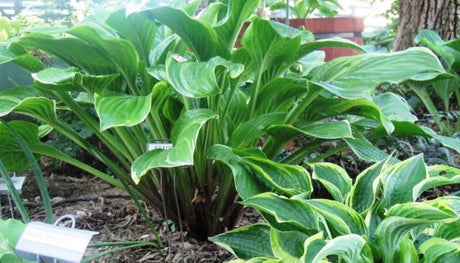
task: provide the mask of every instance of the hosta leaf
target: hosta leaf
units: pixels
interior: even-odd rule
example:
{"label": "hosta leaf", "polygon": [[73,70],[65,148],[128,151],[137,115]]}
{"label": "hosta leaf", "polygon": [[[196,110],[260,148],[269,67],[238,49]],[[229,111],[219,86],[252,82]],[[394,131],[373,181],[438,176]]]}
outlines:
{"label": "hosta leaf", "polygon": [[301,232],[295,231],[278,231],[272,228],[270,232],[270,240],[271,246],[275,256],[284,260],[284,262],[298,262],[298,259],[303,255],[304,251],[304,242],[309,236]]}
{"label": "hosta leaf", "polygon": [[350,192],[351,188],[352,181],[351,179],[343,168],[337,165],[330,163],[316,163],[308,165],[313,169],[312,178],[321,182],[328,191],[336,201],[340,202],[344,202]]}
{"label": "hosta leaf", "polygon": [[167,26],[183,40],[198,57],[202,62],[216,56],[220,56],[225,58],[229,58],[229,51],[225,47],[221,45],[216,32],[210,25],[191,17],[182,10],[172,8],[167,6],[163,6],[142,12],[151,19],[157,20]]}
{"label": "hosta leaf", "polygon": [[243,157],[238,156],[232,149],[226,146],[222,145],[213,145],[208,151],[206,156],[207,158],[219,161],[225,164],[231,168],[235,183],[235,187],[237,190],[239,195],[244,199],[257,195],[257,194],[273,190],[273,187],[269,185],[265,182],[259,179],[259,175],[254,171],[242,163]]}
{"label": "hosta leaf", "polygon": [[456,239],[460,237],[460,218],[456,220],[451,222],[446,222],[442,224],[438,224],[435,228],[434,236],[448,240],[452,240]]}
{"label": "hosta leaf", "polygon": [[433,238],[426,241],[420,246],[420,250],[424,256],[422,262],[431,263],[457,262],[460,262],[460,244],[454,242],[450,242],[447,240],[439,238]]}
{"label": "hosta leaf", "polygon": [[368,230],[361,215],[359,214],[351,208],[343,204],[336,201],[324,199],[313,199],[309,200],[303,200],[303,202],[314,208],[318,214],[320,214],[326,221],[333,237],[342,235],[351,234],[368,235]]}
{"label": "hosta leaf", "polygon": [[381,176],[383,183],[383,203],[385,208],[389,208],[395,204],[414,201],[412,194],[412,189],[424,179],[428,178],[428,174],[426,168],[422,155],[418,155],[392,166],[384,170]]}
{"label": "hosta leaf", "polygon": [[275,190],[285,195],[290,196],[301,194],[305,196],[309,196],[312,190],[310,176],[307,171],[303,167],[278,163],[264,158],[247,156],[243,161],[246,166],[251,168],[260,175],[262,180],[273,186]]}
{"label": "hosta leaf", "polygon": [[285,117],[285,113],[281,113],[273,112],[274,113],[269,113],[258,116],[246,122],[240,124],[231,135],[231,136],[228,142],[229,146],[237,148],[242,147],[246,147],[265,134],[265,130],[269,125],[276,124],[280,124],[284,121]]}
{"label": "hosta leaf", "polygon": [[352,138],[352,134],[350,124],[346,121],[334,121],[336,122],[315,123],[307,125],[297,128],[292,126],[288,124],[278,125],[272,125],[267,128],[267,133],[274,137],[280,144],[284,144],[296,137],[303,135],[307,135],[319,138],[326,139]]}
{"label": "hosta leaf", "polygon": [[427,178],[422,181],[413,188],[413,198],[416,199],[425,191],[432,188],[451,184],[460,184],[460,174],[456,174],[458,175],[451,176],[451,177],[439,176]]}
{"label": "hosta leaf", "polygon": [[271,226],[281,231],[300,231],[306,234],[316,233],[318,230],[318,214],[307,204],[302,202],[301,200],[291,199],[271,193],[266,192],[244,200],[243,204],[254,208],[262,214]]}
{"label": "hosta leaf", "polygon": [[416,116],[412,114],[410,106],[407,103],[403,98],[393,93],[383,93],[385,94],[380,94],[372,98],[373,102],[378,106],[386,117],[390,120],[401,121],[414,122],[418,120]]}
{"label": "hosta leaf", "polygon": [[[431,137],[437,140],[446,147],[450,148],[460,153],[460,141],[456,139],[450,137],[438,135],[431,129],[427,127],[420,126],[416,124],[408,122],[402,122],[394,121],[393,123],[395,127],[394,131],[391,135],[398,136],[402,136],[411,135],[420,136]],[[375,131],[374,136],[386,136],[386,133],[380,128]]]}
{"label": "hosta leaf", "polygon": [[10,113],[19,104],[25,99],[31,97],[42,96],[42,93],[37,89],[30,87],[17,87],[15,88],[7,89],[0,91],[0,116],[4,116]]}
{"label": "hosta leaf", "polygon": [[[21,171],[26,169],[30,167],[30,164],[27,159],[19,144],[13,135],[6,126],[2,123],[0,123],[0,157],[5,167],[9,171]],[[23,121],[12,121],[8,123],[26,142],[30,144],[31,142],[38,141],[38,130],[37,126],[27,122]],[[39,157],[38,155],[34,156],[38,159]]]}
{"label": "hosta leaf", "polygon": [[309,53],[319,49],[321,48],[332,47],[336,47],[349,48],[365,52],[365,50],[359,45],[354,42],[347,39],[341,38],[335,38],[331,39],[321,39],[306,43],[302,44],[298,52],[297,53],[296,58],[299,59]]}
{"label": "hosta leaf", "polygon": [[240,0],[227,1],[228,7],[227,14],[223,20],[215,28],[216,33],[221,45],[225,47],[230,51],[234,46],[236,40],[239,34],[244,22],[251,16],[254,11],[259,5],[260,0],[250,1]]}
{"label": "hosta leaf", "polygon": [[156,150],[147,152],[143,154],[134,161],[131,168],[131,175],[133,180],[138,183],[143,175],[150,169],[162,167],[173,167],[193,165],[193,159],[197,138],[201,128],[208,120],[218,117],[211,110],[205,109],[195,109],[186,112],[178,119],[173,128],[171,134],[171,140],[174,148],[167,150]]}
{"label": "hosta leaf", "polygon": [[235,186],[243,200],[258,194],[271,191],[276,191],[290,196],[300,194],[308,196],[312,192],[312,188],[309,173],[303,168],[298,166],[281,164],[264,158],[242,155],[238,151],[223,145],[215,145],[208,150],[207,158],[221,161],[230,167],[234,176]]}
{"label": "hosta leaf", "polygon": [[152,21],[148,19],[140,13],[134,13],[126,14],[126,9],[121,9],[112,13],[110,17],[104,22],[117,31],[123,38],[128,39],[133,43],[140,58],[147,62],[148,62],[149,54],[150,51],[153,47],[155,39],[154,36],[157,30],[157,25]]}
{"label": "hosta leaf", "polygon": [[0,65],[6,63],[13,62],[19,65],[25,69],[31,72],[36,72],[43,69],[44,66],[38,57],[31,55],[27,54],[25,49],[21,48],[20,46],[13,43],[11,45],[0,43]]}
{"label": "hosta leaf", "polygon": [[374,204],[376,200],[377,194],[378,189],[380,181],[380,175],[382,171],[387,164],[390,158],[388,158],[373,165],[362,172],[358,175],[354,184],[350,192],[350,196],[347,202],[353,209],[360,213],[364,213],[370,209]]}
{"label": "hosta leaf", "polygon": [[398,83],[409,79],[416,80],[430,80],[441,74],[445,74],[445,70],[435,55],[429,50],[425,48],[411,48],[405,51],[383,54],[369,54],[338,58],[331,61],[317,68],[313,74],[313,80],[316,84],[337,95],[346,98],[371,98],[371,94],[378,84],[386,82]]}
{"label": "hosta leaf", "polygon": [[364,160],[377,162],[385,159],[388,155],[384,152],[375,146],[370,142],[367,139],[358,129],[354,128],[353,133],[354,138],[344,138],[345,143],[346,143],[359,158]]}
{"label": "hosta leaf", "polygon": [[256,17],[246,31],[242,39],[242,44],[244,47],[244,51],[251,60],[246,62],[253,64],[246,67],[256,70],[261,77],[262,84],[267,83],[274,78],[278,76],[296,60],[296,54],[301,43],[311,41],[311,34],[304,31],[298,30],[276,22],[267,21]]}
{"label": "hosta leaf", "polygon": [[[379,225],[376,231],[376,235],[378,236],[378,247],[382,250],[382,254],[386,262],[391,262],[393,257],[395,256],[400,243],[403,238],[409,233],[413,235],[418,235],[424,228],[429,226],[433,224],[442,222],[442,217],[434,216],[435,219],[430,219],[408,218],[403,217],[391,216],[392,217],[385,218]],[[452,217],[448,215],[443,219],[448,219]],[[440,215],[439,213],[435,212],[434,214]]]}
{"label": "hosta leaf", "polygon": [[309,108],[305,113],[305,122],[313,121],[342,114],[350,114],[364,117],[376,120],[382,124],[389,135],[394,129],[392,122],[384,115],[379,106],[370,100],[366,99],[354,99],[332,98],[328,98],[320,96],[314,100]]}
{"label": "hosta leaf", "polygon": [[[133,46],[127,40],[112,38],[113,39],[102,40],[95,30],[88,26],[80,26],[82,27],[72,29],[72,32],[83,38],[69,37],[56,38],[44,33],[32,33],[18,40],[20,45],[38,48],[63,60],[68,64],[84,70],[93,75],[106,75],[119,73],[123,73],[129,80],[134,81],[135,77],[134,71],[137,69],[137,55]],[[111,54],[122,54],[122,56],[114,56]]]}
{"label": "hosta leaf", "polygon": [[270,244],[270,226],[263,224],[255,224],[249,226],[241,227],[216,236],[210,237],[209,240],[225,248],[241,259],[248,260],[255,257],[269,257],[274,255]]}
{"label": "hosta leaf", "polygon": [[456,213],[450,208],[449,204],[440,200],[436,200],[424,202],[412,202],[401,204],[397,204],[393,206],[386,212],[385,216],[392,216],[410,218],[418,219],[435,220],[441,220],[449,218],[456,218]]}
{"label": "hosta leaf", "polygon": [[370,263],[374,262],[371,250],[364,239],[360,235],[351,234],[350,235],[346,235],[335,238],[327,242],[322,248],[315,256],[311,262],[314,263],[321,262],[321,260],[331,255],[338,255],[344,262],[351,263]]}
{"label": "hosta leaf", "polygon": [[0,234],[2,234],[4,238],[8,240],[13,246],[14,247],[17,243],[21,235],[24,230],[26,225],[20,221],[12,219],[7,219],[9,220],[0,220]]}
{"label": "hosta leaf", "polygon": [[187,97],[198,98],[206,97],[218,94],[221,92],[221,88],[217,82],[216,72],[217,68],[225,67],[231,78],[236,78],[243,72],[243,65],[233,63],[220,57],[214,57],[206,62],[185,62],[181,63],[177,62],[172,58],[168,58],[166,66],[167,78],[176,91]]}
{"label": "hosta leaf", "polygon": [[298,83],[295,79],[283,78],[276,78],[276,79],[268,83],[263,87],[259,93],[256,108],[256,112],[260,114],[271,112],[286,112],[293,104],[297,98],[308,92],[306,85],[302,85]]}
{"label": "hosta leaf", "polygon": [[314,258],[325,245],[326,245],[326,241],[323,236],[323,232],[321,232],[311,236],[305,241],[304,246],[304,253],[300,259],[301,262],[308,263],[312,263]]}
{"label": "hosta leaf", "polygon": [[125,94],[118,94],[110,94],[103,95],[95,94],[95,108],[100,120],[100,130],[102,131],[113,127],[124,126],[133,126],[142,122],[150,112],[152,103],[152,93],[146,96],[133,96]]}
{"label": "hosta leaf", "polygon": [[418,263],[419,261],[419,257],[416,249],[414,245],[414,241],[410,238],[408,236],[404,236],[399,243],[399,247],[396,250],[391,261],[389,262],[401,262],[414,263]]}

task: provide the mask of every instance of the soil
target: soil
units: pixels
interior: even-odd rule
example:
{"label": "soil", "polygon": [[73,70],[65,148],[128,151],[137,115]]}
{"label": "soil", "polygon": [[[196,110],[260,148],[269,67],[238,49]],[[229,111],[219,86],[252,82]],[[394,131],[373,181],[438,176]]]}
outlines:
{"label": "soil", "polygon": [[[91,243],[106,242],[137,241],[147,241],[156,242],[156,238],[152,233],[134,203],[125,192],[112,186],[97,178],[85,175],[76,176],[50,174],[46,177],[49,192],[51,197],[55,216],[57,218],[63,215],[73,215],[76,220],[76,228],[100,232],[92,238]],[[181,233],[170,227],[170,232],[164,227],[157,229],[165,246],[161,247],[148,246],[122,250],[105,255],[90,261],[95,263],[128,262],[201,262],[205,263],[229,261],[234,258],[229,252],[210,242],[204,242],[188,237],[186,232],[181,238]],[[45,215],[41,201],[39,192],[32,175],[28,175],[21,194],[32,221],[45,221]],[[150,210],[146,207],[148,213],[156,226],[165,226],[164,221],[156,211]],[[85,258],[117,247],[88,247]],[[9,203],[6,197],[2,197],[3,217],[11,217],[10,210],[4,205]],[[248,211],[247,216],[257,218],[253,211]]]}

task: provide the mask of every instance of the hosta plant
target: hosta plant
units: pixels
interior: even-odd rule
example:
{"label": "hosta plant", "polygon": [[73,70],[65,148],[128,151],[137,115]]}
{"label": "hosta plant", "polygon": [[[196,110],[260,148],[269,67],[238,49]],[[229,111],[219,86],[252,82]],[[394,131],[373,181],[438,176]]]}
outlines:
{"label": "hosta plant", "polygon": [[[435,134],[432,130],[414,125],[415,118],[404,100],[393,93],[375,95],[374,88],[383,82],[421,81],[447,75],[436,56],[428,49],[420,48],[384,55],[366,55],[342,58],[324,64],[314,51],[320,47],[335,46],[361,49],[350,41],[332,40],[314,40],[311,33],[254,17],[241,39],[241,47],[235,48],[241,27],[258,6],[258,1],[233,0],[216,2],[201,12],[199,16],[193,17],[198,0],[181,10],[166,6],[123,9],[115,12],[98,14],[69,29],[41,28],[0,45],[0,63],[14,62],[33,72],[34,86],[6,90],[0,93],[0,117],[12,112],[33,117],[37,122],[16,122],[14,126],[27,142],[36,156],[45,155],[70,163],[130,193],[136,201],[141,199],[181,226],[181,219],[190,234],[202,239],[233,227],[240,216],[242,205],[236,202],[239,197],[234,186],[272,190],[272,185],[253,185],[254,175],[245,173],[243,180],[234,180],[231,169],[214,158],[225,159],[228,152],[236,152],[248,160],[240,169],[247,169],[277,160],[296,165],[323,143],[333,140],[341,144],[334,152],[349,147],[360,157],[372,161],[379,161],[388,155],[372,145],[370,141],[385,136],[411,134],[435,137],[448,146],[460,150],[458,142]],[[99,170],[64,154],[38,139],[52,128],[66,136],[107,166],[107,170]],[[7,132],[1,132],[0,157],[10,171],[28,167],[18,147]],[[70,111],[96,136],[103,147],[97,147],[56,115],[56,111]],[[299,135],[310,139],[305,147],[280,160],[278,156],[284,145]],[[38,51],[64,61],[66,67],[46,67],[30,53]],[[147,143],[170,140],[172,148],[147,151]],[[285,180],[274,170],[259,171],[274,182],[281,183]],[[266,138],[261,152],[256,148],[262,135]],[[294,173],[302,170],[296,166],[281,166]],[[298,185],[301,190],[308,183],[305,178]],[[240,158],[233,158],[225,161],[240,163]],[[283,189],[288,192],[298,192],[298,189]]]}
{"label": "hosta plant", "polygon": [[19,258],[16,254],[15,249],[14,249],[21,235],[25,228],[25,224],[17,220],[11,219],[6,220],[0,220],[0,261],[6,263],[29,262],[31,261],[24,261]]}
{"label": "hosta plant", "polygon": [[[431,30],[423,30],[419,32],[414,41],[418,44],[424,45],[434,51],[441,59],[447,71],[451,72],[453,77],[446,79],[441,79],[433,81],[421,82],[415,83],[409,82],[408,85],[411,89],[420,99],[436,123],[442,134],[451,136],[460,130],[460,111],[455,107],[450,106],[460,104],[460,76],[458,75],[460,72],[460,39],[456,39],[448,41],[444,41],[437,33]],[[437,100],[441,101],[440,106],[435,105]]]}
{"label": "hosta plant", "polygon": [[[434,187],[460,182],[460,169],[443,166],[426,166],[421,154],[399,163],[390,157],[373,165],[361,173],[354,182],[341,167],[330,163],[316,163],[308,165],[312,172],[297,167],[295,172],[288,170],[294,167],[284,167],[274,163],[264,162],[259,158],[249,158],[237,152],[228,152],[224,157],[214,157],[228,164],[234,172],[236,183],[244,177],[240,174],[257,174],[258,188],[254,186],[250,189],[241,187],[237,189],[243,198],[242,204],[253,207],[262,215],[266,222],[242,227],[210,238],[214,242],[230,250],[240,261],[249,262],[370,262],[441,262],[458,262],[460,258],[460,198],[456,196],[446,196],[427,201],[418,200],[423,192]],[[333,200],[312,198],[312,181],[316,181],[325,187]],[[270,180],[260,174],[260,170],[277,172],[277,177]],[[272,186],[273,191],[267,192],[260,191],[268,185]],[[233,157],[242,159],[241,163],[229,162]]]}

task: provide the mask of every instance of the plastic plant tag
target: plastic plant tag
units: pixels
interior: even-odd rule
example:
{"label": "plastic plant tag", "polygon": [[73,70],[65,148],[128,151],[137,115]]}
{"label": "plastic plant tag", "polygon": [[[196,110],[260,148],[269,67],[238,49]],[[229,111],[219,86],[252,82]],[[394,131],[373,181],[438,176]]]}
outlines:
{"label": "plastic plant tag", "polygon": [[[38,222],[32,222],[28,223],[16,246],[16,252],[19,257],[26,260],[33,260],[39,262],[50,262],[69,263],[80,262],[93,235],[99,234],[96,232],[58,226],[56,224],[64,217],[60,217],[54,225]],[[74,220],[72,217],[73,223],[72,227],[74,227]]]}
{"label": "plastic plant tag", "polygon": [[159,139],[157,140],[152,140],[147,143],[147,151],[155,150],[158,149],[165,150],[172,149],[173,147],[173,146],[169,139]]}
{"label": "plastic plant tag", "polygon": [[[21,194],[22,192],[22,187],[24,183],[25,179],[25,177],[21,176],[20,177],[16,176],[12,176],[14,177],[10,177],[18,194]],[[5,181],[1,178],[0,179],[0,195],[9,195],[9,190],[7,186]]]}

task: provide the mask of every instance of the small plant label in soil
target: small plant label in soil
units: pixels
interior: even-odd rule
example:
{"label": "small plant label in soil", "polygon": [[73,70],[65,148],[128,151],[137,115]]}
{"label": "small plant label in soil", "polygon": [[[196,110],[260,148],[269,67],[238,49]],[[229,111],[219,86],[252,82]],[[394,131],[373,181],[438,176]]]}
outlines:
{"label": "small plant label in soil", "polygon": [[[24,183],[25,178],[24,176],[16,177],[18,176],[14,176],[10,178],[18,194],[21,194],[22,192],[22,187]],[[0,195],[9,195],[9,190],[4,180],[0,178]]]}
{"label": "small plant label in soil", "polygon": [[38,257],[46,262],[66,262],[64,263],[80,262],[89,243],[93,235],[98,234],[97,232],[75,229],[38,222],[30,222],[27,225],[16,246],[16,254],[23,259],[30,260],[37,260]]}

